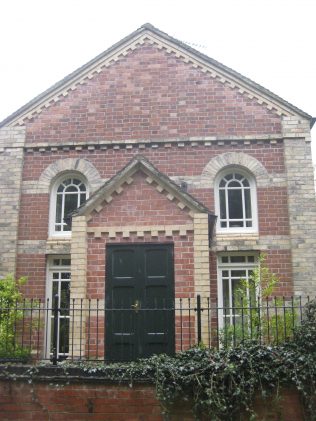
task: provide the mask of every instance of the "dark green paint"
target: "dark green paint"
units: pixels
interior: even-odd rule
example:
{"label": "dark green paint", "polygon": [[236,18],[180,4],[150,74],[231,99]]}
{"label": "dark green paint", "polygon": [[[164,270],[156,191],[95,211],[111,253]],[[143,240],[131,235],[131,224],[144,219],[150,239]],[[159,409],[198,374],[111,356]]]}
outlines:
{"label": "dark green paint", "polygon": [[106,250],[107,256],[106,281],[106,307],[105,319],[106,328],[105,347],[106,359],[111,360],[133,360],[139,358],[161,353],[174,354],[174,293],[173,244],[132,244],[130,245],[109,245]]}

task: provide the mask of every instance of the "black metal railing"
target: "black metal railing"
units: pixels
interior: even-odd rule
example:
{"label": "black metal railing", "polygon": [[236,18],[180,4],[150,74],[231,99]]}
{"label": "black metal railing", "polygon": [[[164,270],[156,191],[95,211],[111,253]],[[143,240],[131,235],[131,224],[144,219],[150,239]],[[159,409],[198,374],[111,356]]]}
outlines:
{"label": "black metal railing", "polygon": [[295,327],[300,324],[304,316],[304,306],[310,298],[294,297],[286,297],[246,300],[241,299],[231,306],[219,305],[216,299],[198,296],[193,298],[180,298],[170,304],[163,302],[154,302],[136,305],[125,301],[114,306],[104,306],[104,300],[70,299],[68,307],[58,307],[59,297],[55,296],[52,301],[26,300],[12,304],[0,303],[0,361],[29,361],[50,360],[54,365],[63,360],[129,360],[159,352],[175,353],[199,344],[209,348],[234,347],[243,342],[249,340],[264,344],[279,344],[292,338]]}

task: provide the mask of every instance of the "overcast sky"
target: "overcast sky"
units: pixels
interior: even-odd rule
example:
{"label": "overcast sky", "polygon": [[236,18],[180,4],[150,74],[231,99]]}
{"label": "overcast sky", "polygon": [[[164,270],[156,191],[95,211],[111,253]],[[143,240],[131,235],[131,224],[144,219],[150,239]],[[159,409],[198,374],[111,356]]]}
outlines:
{"label": "overcast sky", "polygon": [[[311,115],[316,117],[316,0],[120,0],[1,0],[0,37],[1,42],[0,65],[0,121],[56,82],[147,22],[239,72],[265,87]],[[316,132],[314,128],[313,136],[315,144]]]}

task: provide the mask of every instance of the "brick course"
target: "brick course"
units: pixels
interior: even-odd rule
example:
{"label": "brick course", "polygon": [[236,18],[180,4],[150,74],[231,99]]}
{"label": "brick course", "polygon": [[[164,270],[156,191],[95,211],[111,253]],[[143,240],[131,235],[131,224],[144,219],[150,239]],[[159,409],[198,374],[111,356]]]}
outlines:
{"label": "brick course", "polygon": [[270,144],[268,141],[258,143],[255,142],[247,145],[242,142],[232,145],[228,142],[223,145],[212,144],[212,146],[200,145],[193,147],[186,143],[182,148],[172,144],[168,149],[160,145],[157,149],[149,146],[144,149],[139,149],[138,144],[134,145],[132,149],[116,149],[110,148],[106,150],[95,149],[90,151],[85,150],[79,151],[74,150],[64,151],[56,151],[38,152],[27,153],[24,159],[23,180],[37,180],[48,165],[60,159],[71,158],[86,158],[94,165],[99,172],[101,177],[105,179],[112,177],[128,163],[135,155],[142,154],[160,171],[170,177],[175,176],[198,176],[202,174],[203,169],[213,157],[228,152],[243,152],[252,156],[261,162],[269,173],[284,174],[283,142]]}

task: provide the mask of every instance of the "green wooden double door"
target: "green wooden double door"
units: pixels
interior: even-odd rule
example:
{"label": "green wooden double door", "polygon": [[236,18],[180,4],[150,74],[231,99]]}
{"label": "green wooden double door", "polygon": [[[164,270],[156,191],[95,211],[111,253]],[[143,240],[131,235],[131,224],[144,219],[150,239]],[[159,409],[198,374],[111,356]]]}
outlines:
{"label": "green wooden double door", "polygon": [[172,354],[175,346],[174,337],[175,330],[174,307],[174,282],[173,249],[172,244],[132,244],[128,245],[108,245],[106,251],[107,260],[106,273],[106,296],[105,301],[106,305],[105,318],[105,355],[108,360],[131,360],[142,357],[147,357],[153,354],[163,353]]}

